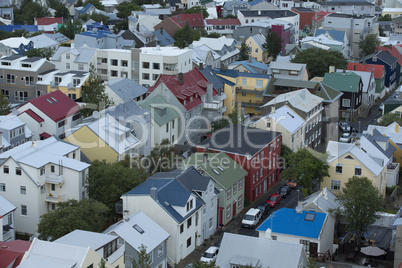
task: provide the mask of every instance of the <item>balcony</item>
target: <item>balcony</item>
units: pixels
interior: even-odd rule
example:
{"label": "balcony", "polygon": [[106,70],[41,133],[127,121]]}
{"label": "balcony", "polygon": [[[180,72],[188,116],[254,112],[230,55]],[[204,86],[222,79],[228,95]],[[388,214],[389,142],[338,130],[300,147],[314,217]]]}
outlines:
{"label": "balcony", "polygon": [[213,103],[204,103],[204,109],[218,110],[219,109],[223,106],[223,101],[213,101]]}
{"label": "balcony", "polygon": [[[4,227],[6,226],[3,226],[3,240],[5,242],[10,240],[14,240],[14,229],[5,229]],[[5,225],[8,226],[10,225]]]}
{"label": "balcony", "polygon": [[399,163],[389,163],[387,166],[387,175],[386,179],[387,183],[387,187],[393,186],[394,185],[398,185],[399,179],[399,170],[400,166]]}
{"label": "balcony", "polygon": [[222,101],[226,99],[227,96],[226,93],[223,92],[219,95],[214,96],[214,100],[218,101]]}
{"label": "balcony", "polygon": [[241,104],[242,107],[258,107],[258,108],[262,106],[263,104],[263,102],[261,101],[254,101],[250,100],[248,101],[242,101]]}
{"label": "balcony", "polygon": [[226,112],[227,109],[226,106],[223,106],[221,110],[221,112],[222,114]]}
{"label": "balcony", "polygon": [[50,83],[50,87],[57,88],[59,85],[59,83],[54,81],[51,81]]}
{"label": "balcony", "polygon": [[60,184],[64,183],[64,177],[63,173],[62,175],[51,174],[47,174],[45,178],[45,182],[47,183],[54,184]]}
{"label": "balcony", "polygon": [[262,99],[263,95],[263,91],[264,91],[263,89],[259,89],[248,87],[249,88],[241,87],[237,87],[236,90],[237,93],[243,93],[256,94],[254,95],[261,97]]}
{"label": "balcony", "polygon": [[67,199],[65,195],[57,195],[47,194],[45,198],[45,201],[51,203],[58,203],[66,201]]}
{"label": "balcony", "polygon": [[67,89],[70,90],[71,89],[76,90],[77,84],[76,84],[72,82],[71,82],[67,85]]}
{"label": "balcony", "polygon": [[118,243],[117,246],[117,250],[111,254],[111,255],[107,257],[107,261],[112,264],[114,263],[122,257],[124,256],[125,248],[123,245]]}

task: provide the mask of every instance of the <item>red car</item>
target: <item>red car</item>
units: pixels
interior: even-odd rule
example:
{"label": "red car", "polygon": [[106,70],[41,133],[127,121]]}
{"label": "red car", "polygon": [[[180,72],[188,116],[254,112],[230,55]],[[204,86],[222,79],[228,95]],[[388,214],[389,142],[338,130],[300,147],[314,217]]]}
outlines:
{"label": "red car", "polygon": [[296,189],[298,185],[297,181],[295,180],[297,179],[292,179],[294,178],[290,179],[287,183],[287,185],[291,186],[292,189]]}
{"label": "red car", "polygon": [[271,195],[269,199],[266,200],[266,202],[270,204],[271,208],[273,208],[280,203],[281,199],[281,196],[279,194],[275,193]]}

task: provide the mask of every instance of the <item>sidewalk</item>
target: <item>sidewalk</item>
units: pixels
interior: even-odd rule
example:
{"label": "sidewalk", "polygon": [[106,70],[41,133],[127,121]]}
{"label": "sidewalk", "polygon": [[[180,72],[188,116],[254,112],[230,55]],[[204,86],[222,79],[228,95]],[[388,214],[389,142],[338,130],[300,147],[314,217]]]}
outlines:
{"label": "sidewalk", "polygon": [[216,243],[221,240],[223,236],[223,232],[237,233],[237,232],[241,227],[241,223],[243,216],[249,209],[249,208],[254,207],[260,203],[264,202],[272,193],[277,193],[280,187],[287,183],[283,180],[279,180],[278,182],[269,189],[253,203],[243,209],[242,212],[235,216],[233,220],[223,227],[223,231],[220,233],[216,232],[214,236],[210,239],[206,239],[203,244],[198,247],[189,255],[174,267],[183,268],[190,263],[199,261],[202,255],[208,248]]}

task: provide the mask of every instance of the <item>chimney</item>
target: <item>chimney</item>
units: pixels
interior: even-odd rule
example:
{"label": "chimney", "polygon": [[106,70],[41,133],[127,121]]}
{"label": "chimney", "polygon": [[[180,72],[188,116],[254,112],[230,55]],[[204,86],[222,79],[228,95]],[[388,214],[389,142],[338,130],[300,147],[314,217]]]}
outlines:
{"label": "chimney", "polygon": [[395,127],[395,133],[398,133],[399,129],[399,124],[396,124]]}
{"label": "chimney", "polygon": [[136,29],[139,33],[140,27],[139,23],[137,23],[137,24]]}
{"label": "chimney", "polygon": [[250,62],[251,63],[252,61],[252,57],[249,53],[248,58],[248,62]]}
{"label": "chimney", "polygon": [[209,162],[208,161],[208,155],[206,152],[203,156],[203,163]]}
{"label": "chimney", "polygon": [[226,67],[224,63],[221,63],[220,66],[220,70],[222,71],[226,71]]}
{"label": "chimney", "polygon": [[158,189],[156,187],[152,187],[150,190],[150,195],[152,199],[156,201],[157,199],[157,191]]}
{"label": "chimney", "polygon": [[356,139],[357,135],[358,134],[354,133],[353,132],[351,142],[354,143],[356,142]]}
{"label": "chimney", "polygon": [[160,30],[160,34],[163,35],[163,27],[161,27]]}
{"label": "chimney", "polygon": [[[268,228],[265,233],[265,238],[269,240],[272,240],[272,232],[271,228]],[[272,218],[271,221],[273,220]]]}
{"label": "chimney", "polygon": [[182,85],[184,84],[183,78],[183,74],[181,71],[179,74],[178,72],[177,79],[179,84]]}
{"label": "chimney", "polygon": [[346,74],[346,70],[347,69],[343,68],[343,74]]}
{"label": "chimney", "polygon": [[320,44],[322,44],[322,39],[320,37],[318,40],[319,45]]}
{"label": "chimney", "polygon": [[199,65],[199,70],[203,70],[203,64],[202,61]]}
{"label": "chimney", "polygon": [[207,86],[207,98],[206,102],[209,103],[213,103],[213,87],[212,83],[208,83]]}
{"label": "chimney", "polygon": [[37,141],[32,141],[32,147],[37,148]]}
{"label": "chimney", "polygon": [[260,17],[261,13],[261,10],[258,10],[258,14]]}
{"label": "chimney", "polygon": [[274,104],[271,108],[271,114],[274,114],[275,112],[275,106]]}
{"label": "chimney", "polygon": [[356,137],[355,145],[359,148],[361,148],[360,145],[361,145],[360,142],[360,137]]}
{"label": "chimney", "polygon": [[369,135],[371,136],[375,135],[373,133],[373,128],[371,127],[369,127],[368,132]]}

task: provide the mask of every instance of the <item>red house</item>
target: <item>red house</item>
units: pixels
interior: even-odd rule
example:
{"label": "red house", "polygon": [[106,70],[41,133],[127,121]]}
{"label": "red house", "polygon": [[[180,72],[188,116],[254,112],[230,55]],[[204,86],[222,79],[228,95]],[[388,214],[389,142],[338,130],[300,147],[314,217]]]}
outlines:
{"label": "red house", "polygon": [[293,7],[291,10],[300,15],[300,19],[299,28],[301,30],[303,30],[307,24],[310,30],[313,26],[312,23],[312,18],[314,17],[315,13],[315,11],[311,9],[302,7]]}
{"label": "red house", "polygon": [[175,32],[178,30],[183,28],[187,23],[191,29],[204,29],[204,21],[203,14],[199,13],[201,14],[178,14],[178,15],[166,18],[158,24],[154,26],[155,31],[159,31],[162,27],[169,35],[173,37]]}
{"label": "red house", "polygon": [[197,152],[204,152],[208,151],[213,152],[224,152],[249,173],[245,178],[245,194],[247,199],[252,202],[256,200],[279,180],[279,158],[281,150],[282,134],[278,132],[270,131],[247,127],[240,125],[230,125],[220,130],[204,141],[197,146]]}
{"label": "red house", "polygon": [[8,267],[13,268],[17,267],[20,263],[26,251],[28,251],[30,247],[32,242],[21,240],[14,240],[12,241],[4,242],[0,241],[0,267]]}

